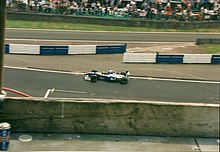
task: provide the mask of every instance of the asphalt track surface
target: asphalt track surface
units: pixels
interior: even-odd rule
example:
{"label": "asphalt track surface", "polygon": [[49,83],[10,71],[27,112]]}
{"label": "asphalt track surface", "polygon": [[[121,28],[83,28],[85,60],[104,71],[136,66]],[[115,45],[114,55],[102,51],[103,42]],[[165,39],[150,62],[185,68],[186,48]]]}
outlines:
{"label": "asphalt track surface", "polygon": [[52,30],[35,30],[29,29],[31,30],[23,29],[6,29],[6,39],[32,39],[53,40],[71,40],[92,41],[115,41],[124,43],[131,42],[196,42],[197,37],[198,38],[220,38],[220,33],[183,33],[161,32],[114,32],[84,31],[76,31]]}
{"label": "asphalt track surface", "polygon": [[74,74],[70,72],[70,73],[57,72],[32,70],[17,69],[5,68],[5,78],[4,82],[5,86],[27,93],[32,96],[37,97],[45,97],[45,95],[50,88],[55,90],[46,96],[48,97],[75,98],[91,98],[114,99],[137,100],[159,101],[176,102],[189,102],[193,103],[197,102],[202,103],[218,103],[219,93],[219,83],[215,82],[204,81],[179,81],[160,79],[145,79],[142,77],[132,77],[127,85],[123,85],[116,83],[112,83],[100,81],[93,83],[83,80],[83,75]]}

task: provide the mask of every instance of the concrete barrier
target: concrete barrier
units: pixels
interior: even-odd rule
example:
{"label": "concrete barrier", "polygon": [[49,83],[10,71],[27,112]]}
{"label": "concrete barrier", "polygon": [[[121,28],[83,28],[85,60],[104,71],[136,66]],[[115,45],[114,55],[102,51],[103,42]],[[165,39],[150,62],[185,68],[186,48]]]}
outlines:
{"label": "concrete barrier", "polygon": [[67,54],[96,54],[96,45],[73,45],[69,46],[69,53]]}
{"label": "concrete barrier", "polygon": [[36,45],[18,44],[6,44],[5,47],[5,53],[14,54],[29,54],[48,55],[59,55],[78,54],[121,54],[126,52],[126,44],[121,44],[113,45],[115,44],[105,45]]}
{"label": "concrete barrier", "polygon": [[124,63],[156,63],[156,53],[124,53],[123,60]]}
{"label": "concrete barrier", "polygon": [[211,63],[212,54],[185,54],[183,59],[183,63]]}
{"label": "concrete barrier", "polygon": [[8,47],[9,45],[9,49],[8,53],[15,54],[40,54],[40,46],[38,45],[31,45],[15,44],[9,44]]}
{"label": "concrete barrier", "polygon": [[219,104],[188,103],[168,102],[150,101],[120,100],[114,99],[110,100],[106,99],[51,99],[35,98],[31,99],[19,98],[6,98],[2,104],[3,111],[0,115],[1,121],[8,122],[11,124],[11,130],[14,132],[37,132],[46,133],[50,132],[59,133],[87,133],[110,134],[148,135],[164,136],[205,137],[219,137]]}
{"label": "concrete barrier", "polygon": [[160,54],[138,53],[124,53],[123,60],[124,63],[155,63],[180,64],[184,63],[189,64],[195,64],[193,63],[200,64],[220,64],[220,55],[216,54],[182,54],[184,55],[178,54]]}

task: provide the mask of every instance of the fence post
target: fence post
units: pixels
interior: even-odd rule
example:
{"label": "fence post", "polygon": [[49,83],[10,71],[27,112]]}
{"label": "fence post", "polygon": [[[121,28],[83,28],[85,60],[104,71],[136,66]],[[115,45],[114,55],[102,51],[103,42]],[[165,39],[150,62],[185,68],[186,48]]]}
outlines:
{"label": "fence post", "polygon": [[1,34],[0,39],[0,101],[4,99],[3,90],[2,90],[3,74],[3,68],[4,52],[4,47],[5,31],[5,16],[6,16],[5,14],[6,0],[1,0],[0,3],[0,36]]}

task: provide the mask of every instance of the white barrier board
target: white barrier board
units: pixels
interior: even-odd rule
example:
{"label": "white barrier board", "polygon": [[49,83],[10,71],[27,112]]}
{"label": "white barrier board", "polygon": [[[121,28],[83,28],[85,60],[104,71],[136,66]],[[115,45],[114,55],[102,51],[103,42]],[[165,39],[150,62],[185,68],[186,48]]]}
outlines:
{"label": "white barrier board", "polygon": [[96,54],[96,45],[69,45],[69,50],[68,54]]}
{"label": "white barrier board", "polygon": [[123,60],[124,63],[156,63],[156,53],[124,53]]}
{"label": "white barrier board", "polygon": [[212,54],[184,54],[183,63],[211,63]]}
{"label": "white barrier board", "polygon": [[9,53],[20,54],[40,54],[40,45],[35,45],[19,44],[10,44],[10,49]]}

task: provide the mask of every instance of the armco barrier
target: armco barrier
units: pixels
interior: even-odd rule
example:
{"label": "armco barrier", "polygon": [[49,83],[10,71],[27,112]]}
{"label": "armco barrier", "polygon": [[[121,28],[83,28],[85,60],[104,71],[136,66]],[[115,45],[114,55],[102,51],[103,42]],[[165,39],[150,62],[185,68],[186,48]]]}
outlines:
{"label": "armco barrier", "polygon": [[124,53],[123,62],[126,63],[165,63],[180,64],[184,63],[189,64],[194,64],[192,63],[198,64],[202,63],[207,64],[220,64],[220,55],[218,54],[188,54],[180,55],[182,54],[174,55],[165,55],[159,54],[137,53]]}
{"label": "armco barrier", "polygon": [[218,55],[212,55],[211,62],[213,64],[220,64],[220,54]]}
{"label": "armco barrier", "polygon": [[5,53],[14,54],[30,54],[49,55],[59,55],[78,54],[117,54],[121,53],[121,54],[126,52],[126,44],[108,45],[66,45],[68,46],[62,45],[35,45],[17,44],[6,44],[5,47]]}
{"label": "armco barrier", "polygon": [[6,98],[2,105],[3,109],[3,113],[0,113],[1,121],[11,123],[12,132],[37,132],[46,133],[50,132],[69,133],[87,133],[110,134],[146,135],[167,136],[198,137],[219,137],[219,104],[195,103],[166,102],[154,101],[119,100],[115,99],[78,99],[80,98],[72,99],[51,99],[35,98],[31,99],[19,98]]}

